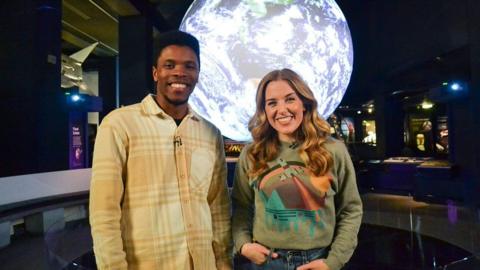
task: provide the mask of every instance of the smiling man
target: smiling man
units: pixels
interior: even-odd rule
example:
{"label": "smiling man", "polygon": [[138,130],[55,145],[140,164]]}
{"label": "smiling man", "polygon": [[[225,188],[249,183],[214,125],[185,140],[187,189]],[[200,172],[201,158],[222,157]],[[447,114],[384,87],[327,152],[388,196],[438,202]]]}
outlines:
{"label": "smiling man", "polygon": [[161,34],[152,72],[156,87],[156,95],[148,95],[140,103],[118,109],[106,116],[100,126],[95,145],[90,197],[90,220],[96,260],[98,269],[193,269],[198,270],[231,269],[230,203],[226,182],[226,167],[222,137],[218,129],[195,113],[188,105],[188,100],[198,80],[200,65],[199,42],[191,35],[178,30]]}

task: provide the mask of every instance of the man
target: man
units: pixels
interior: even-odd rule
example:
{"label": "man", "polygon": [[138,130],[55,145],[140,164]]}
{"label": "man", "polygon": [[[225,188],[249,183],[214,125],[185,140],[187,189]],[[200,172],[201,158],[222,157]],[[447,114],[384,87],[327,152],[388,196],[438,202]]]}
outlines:
{"label": "man", "polygon": [[156,95],[148,95],[140,103],[115,110],[104,118],[98,132],[94,153],[90,199],[90,218],[96,261],[99,269],[193,269],[198,270],[231,269],[230,203],[226,182],[226,167],[222,137],[218,129],[195,113],[187,103],[198,79],[200,64],[198,39],[181,31],[165,32],[159,39],[159,52],[156,56],[153,68],[153,78],[156,83]]}

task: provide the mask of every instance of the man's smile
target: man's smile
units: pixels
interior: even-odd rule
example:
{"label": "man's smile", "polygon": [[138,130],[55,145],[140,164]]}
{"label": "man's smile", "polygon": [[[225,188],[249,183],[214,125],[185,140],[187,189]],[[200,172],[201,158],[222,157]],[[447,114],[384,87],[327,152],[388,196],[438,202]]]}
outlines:
{"label": "man's smile", "polygon": [[180,89],[186,89],[188,85],[184,83],[169,83],[168,85],[173,88]]}

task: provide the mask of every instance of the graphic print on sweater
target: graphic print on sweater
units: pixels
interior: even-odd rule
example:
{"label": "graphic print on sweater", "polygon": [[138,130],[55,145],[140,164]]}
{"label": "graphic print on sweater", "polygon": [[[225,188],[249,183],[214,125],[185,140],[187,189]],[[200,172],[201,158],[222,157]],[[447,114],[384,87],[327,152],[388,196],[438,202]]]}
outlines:
{"label": "graphic print on sweater", "polygon": [[274,166],[271,167],[256,180],[252,183],[257,190],[265,206],[265,216],[268,227],[281,232],[286,231],[293,231],[298,232],[299,228],[299,223],[308,224],[310,233],[313,237],[315,227],[323,228],[324,226],[322,219],[325,202],[326,194],[331,185],[332,177],[330,174],[318,177],[313,176],[303,163],[292,161],[287,162],[282,159],[277,159]]}

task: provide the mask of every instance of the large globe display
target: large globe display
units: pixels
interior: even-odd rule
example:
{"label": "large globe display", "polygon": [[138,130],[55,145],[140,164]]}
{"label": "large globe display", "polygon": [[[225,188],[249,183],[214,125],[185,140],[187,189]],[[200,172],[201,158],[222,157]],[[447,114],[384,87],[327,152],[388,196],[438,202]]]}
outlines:
{"label": "large globe display", "polygon": [[314,92],[319,104],[319,113],[326,118],[333,112],[340,102],[348,85],[352,71],[353,53],[351,38],[346,20],[338,5],[332,0],[293,1],[289,0],[216,0],[197,0],[192,3],[183,20],[179,29],[193,34],[199,39],[201,48],[201,69],[199,81],[190,99],[190,104],[197,112],[220,128],[224,136],[237,141],[247,141],[251,139],[247,126],[248,122],[255,110],[255,98],[256,88],[261,78],[273,69],[289,68],[300,74]]}

